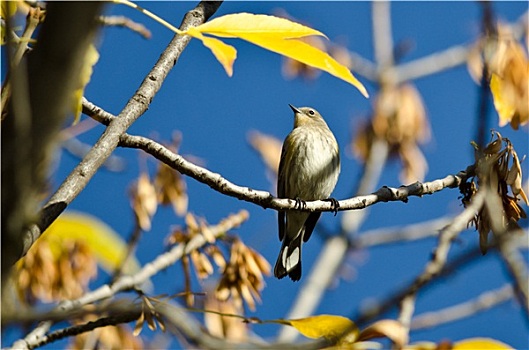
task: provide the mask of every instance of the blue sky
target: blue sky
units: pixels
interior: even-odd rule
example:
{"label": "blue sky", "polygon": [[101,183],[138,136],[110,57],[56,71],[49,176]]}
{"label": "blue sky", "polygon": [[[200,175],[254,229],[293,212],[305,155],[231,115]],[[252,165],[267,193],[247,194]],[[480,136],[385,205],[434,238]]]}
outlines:
{"label": "blue sky", "polygon": [[[263,163],[247,142],[248,131],[255,130],[283,139],[292,128],[292,113],[288,105],[311,106],[319,110],[336,136],[342,152],[342,172],[333,196],[338,199],[348,198],[362,168],[347,149],[354,129],[369,114],[372,101],[364,98],[355,88],[323,72],[316,81],[286,80],[281,73],[282,57],[240,40],[229,39],[238,51],[233,77],[229,78],[210,52],[198,41],[192,40],[145,114],[128,130],[131,134],[147,136],[159,140],[169,140],[174,129],[184,135],[180,153],[201,158],[206,168],[219,173],[235,184],[266,190],[275,188],[267,178]],[[456,68],[414,81],[424,100],[432,130],[432,140],[422,148],[429,165],[426,180],[437,179],[464,169],[474,161],[470,142],[475,136],[478,87],[471,79],[465,65]],[[152,39],[146,40],[125,29],[109,28],[103,30],[98,44],[101,55],[85,93],[88,100],[117,115],[151,68],[173,35],[170,31],[128,7],[112,5],[107,8],[110,14],[125,15],[146,25],[153,33]],[[351,316],[368,303],[391,294],[411,281],[424,267],[436,242],[430,240],[380,247],[354,254],[348,262],[357,272],[353,281],[342,281],[327,293],[316,312]],[[481,7],[476,2],[398,2],[391,5],[394,42],[413,40],[413,49],[402,60],[409,61],[458,44],[467,44],[475,40],[480,30]],[[326,34],[328,38],[373,61],[371,4],[366,2],[228,2],[223,4],[215,16],[240,12],[275,14],[280,7],[298,20]],[[100,170],[68,209],[90,213],[101,219],[126,238],[134,224],[127,191],[146,159],[137,150],[119,149],[115,153],[126,160],[126,168],[121,174]],[[235,231],[247,245],[256,248],[272,265],[281,245],[277,238],[276,212],[215,193],[207,186],[188,178],[189,210],[213,223],[238,210],[245,209],[250,212],[250,220]],[[509,301],[487,312],[430,330],[412,333],[411,340],[456,340],[478,336],[488,336],[505,342],[516,348],[527,348],[528,326],[516,301]],[[419,296],[416,313],[432,311],[471,299],[483,291],[500,287],[509,279],[497,254],[493,252],[464,267],[449,279],[438,281]],[[372,207],[361,231],[414,223],[461,212],[457,188],[421,198],[411,198],[409,203],[382,203]],[[284,317],[303,284],[268,277],[262,296],[263,302],[251,316],[267,319]],[[143,236],[137,254],[141,262],[148,262],[164,250],[164,240],[172,225],[183,225],[183,219],[175,216],[170,208],[160,209],[154,219],[152,230]],[[185,12],[195,6],[194,2],[145,2],[139,4],[175,25],[179,24]],[[174,267],[154,278],[155,294],[177,292],[183,285],[180,267]],[[490,125],[509,138],[522,158],[528,151],[527,127],[514,133],[509,127],[499,128],[493,111]],[[513,22],[527,10],[526,2],[498,2],[492,4],[496,17]],[[323,244],[322,235],[315,234],[304,247],[304,278],[308,274]],[[378,187],[384,185],[399,187],[400,164],[392,160],[386,166]],[[79,160],[62,152],[53,186],[58,186]],[[477,232],[470,230],[462,233],[451,257],[478,244]],[[252,330],[266,338],[274,337],[278,329],[274,326],[255,325]],[[336,230],[341,213],[336,218],[326,212],[321,220],[327,229]],[[79,138],[93,144],[104,129],[99,126]],[[359,76],[372,96],[376,95],[376,86]],[[155,162],[147,156],[150,169],[155,169]],[[527,175],[527,161],[523,165]]]}

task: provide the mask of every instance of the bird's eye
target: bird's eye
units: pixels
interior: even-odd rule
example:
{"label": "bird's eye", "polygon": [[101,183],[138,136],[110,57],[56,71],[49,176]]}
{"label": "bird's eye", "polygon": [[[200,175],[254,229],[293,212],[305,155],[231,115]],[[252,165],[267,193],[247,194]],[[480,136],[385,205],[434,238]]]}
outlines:
{"label": "bird's eye", "polygon": [[312,110],[309,110],[308,113],[309,115],[314,116],[315,114],[316,113]]}

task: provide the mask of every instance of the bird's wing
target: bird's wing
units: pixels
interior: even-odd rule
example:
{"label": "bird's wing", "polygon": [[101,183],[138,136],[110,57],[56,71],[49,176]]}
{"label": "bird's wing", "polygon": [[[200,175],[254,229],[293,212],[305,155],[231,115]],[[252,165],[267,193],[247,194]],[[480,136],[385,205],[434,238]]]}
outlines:
{"label": "bird's wing", "polygon": [[[286,188],[287,183],[286,182],[287,175],[285,174],[286,170],[285,166],[286,162],[285,158],[286,158],[288,141],[288,135],[287,138],[284,142],[281,155],[280,162],[278,170],[277,191],[277,196],[280,198],[285,198]],[[285,236],[286,224],[286,213],[283,211],[278,211],[278,224],[279,240],[282,242]]]}

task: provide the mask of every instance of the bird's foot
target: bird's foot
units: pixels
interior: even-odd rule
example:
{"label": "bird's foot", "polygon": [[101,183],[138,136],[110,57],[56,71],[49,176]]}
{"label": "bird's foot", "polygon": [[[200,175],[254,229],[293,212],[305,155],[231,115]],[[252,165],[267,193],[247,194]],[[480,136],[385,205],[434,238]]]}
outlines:
{"label": "bird's foot", "polygon": [[333,213],[334,211],[334,216],[336,216],[339,208],[340,208],[340,206],[339,201],[334,198],[327,198],[329,199],[324,199],[324,201],[328,201],[331,202],[331,206]]}
{"label": "bird's foot", "polygon": [[296,209],[306,209],[306,202],[298,197],[295,200],[296,203],[295,208]]}

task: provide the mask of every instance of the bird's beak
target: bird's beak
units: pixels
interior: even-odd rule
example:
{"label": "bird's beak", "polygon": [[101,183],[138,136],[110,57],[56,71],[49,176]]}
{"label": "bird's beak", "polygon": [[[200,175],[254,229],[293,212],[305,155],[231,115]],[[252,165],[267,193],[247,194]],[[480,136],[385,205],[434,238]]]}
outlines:
{"label": "bird's beak", "polygon": [[290,104],[289,103],[289,107],[295,112],[293,113],[302,113],[298,108]]}

